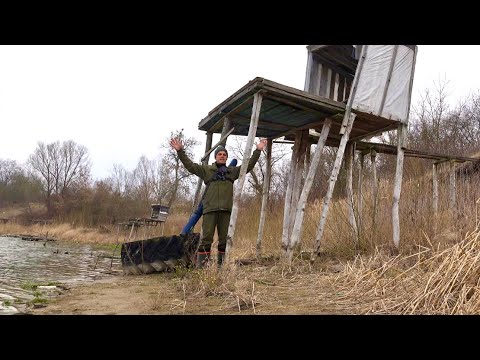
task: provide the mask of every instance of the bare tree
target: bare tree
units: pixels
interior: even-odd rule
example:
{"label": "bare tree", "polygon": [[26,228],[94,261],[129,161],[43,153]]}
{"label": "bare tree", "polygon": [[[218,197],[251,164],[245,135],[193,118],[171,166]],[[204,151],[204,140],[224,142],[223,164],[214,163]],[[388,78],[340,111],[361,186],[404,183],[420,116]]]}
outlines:
{"label": "bare tree", "polygon": [[4,185],[5,186],[11,183],[15,176],[21,173],[23,173],[22,169],[15,160],[11,160],[5,159],[7,160],[0,159],[0,184]]}
{"label": "bare tree", "polygon": [[50,216],[52,213],[52,209],[51,198],[53,191],[54,187],[53,164],[53,159],[51,159],[47,146],[43,142],[39,142],[33,154],[28,158],[27,162],[35,174],[36,173],[40,177],[45,197],[48,215]]}
{"label": "bare tree", "polygon": [[90,165],[88,157],[88,151],[85,146],[77,144],[71,140],[61,143],[59,141],[49,144],[39,142],[33,154],[31,154],[27,162],[33,172],[40,177],[45,195],[48,215],[52,216],[52,194],[60,195],[64,199],[69,189],[75,184],[87,180],[90,174]]}
{"label": "bare tree", "polygon": [[468,98],[460,100],[455,106],[451,107],[448,102],[448,81],[444,80],[436,84],[433,90],[426,89],[419,102],[419,103],[413,106],[409,140],[408,146],[416,149],[454,155],[464,155],[477,151],[480,147],[480,95],[478,92],[470,95]]}
{"label": "bare tree", "polygon": [[151,185],[153,193],[154,198],[156,203],[163,203],[167,197],[170,191],[171,187],[171,181],[167,167],[168,166],[164,166],[164,159],[160,156],[151,162]]}
{"label": "bare tree", "polygon": [[89,178],[91,166],[88,156],[88,150],[85,146],[78,144],[71,140],[64,141],[60,149],[60,159],[59,161],[61,170],[59,174],[60,180],[57,182],[61,184],[57,193],[64,197],[67,190],[74,184],[84,182]]}
{"label": "bare tree", "polygon": [[120,164],[113,163],[113,168],[110,172],[110,176],[108,178],[112,185],[112,188],[115,194],[122,197],[127,198],[131,196],[134,188],[134,179],[133,174],[128,171]]}
{"label": "bare tree", "polygon": [[[270,193],[274,196],[277,192],[277,187],[283,183],[283,168],[288,165],[282,163],[286,155],[290,153],[292,147],[281,144],[273,144],[278,146],[272,146],[272,155],[271,159],[272,169],[270,183],[271,188]],[[247,180],[248,186],[245,190],[250,192],[253,196],[263,196],[263,185],[265,177],[266,147],[263,151],[265,155],[260,157],[256,165],[252,171],[247,174]],[[238,136],[232,136],[232,145],[230,145],[231,155],[229,153],[229,160],[234,158],[239,159],[243,159],[243,153],[246,139]]]}

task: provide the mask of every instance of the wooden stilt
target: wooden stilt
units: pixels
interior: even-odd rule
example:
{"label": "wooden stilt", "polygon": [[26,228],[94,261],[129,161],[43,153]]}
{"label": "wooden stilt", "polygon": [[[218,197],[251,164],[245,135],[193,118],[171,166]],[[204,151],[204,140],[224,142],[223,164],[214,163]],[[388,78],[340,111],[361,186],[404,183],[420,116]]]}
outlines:
{"label": "wooden stilt", "polygon": [[433,205],[434,221],[433,225],[434,229],[434,235],[438,234],[437,233],[438,217],[438,197],[439,199],[438,190],[438,165],[437,163],[433,163],[432,168],[432,175],[433,201]]}
{"label": "wooden stilt", "polygon": [[364,162],[364,153],[360,153],[359,158],[359,162],[360,162],[359,166],[358,187],[357,195],[358,197],[357,204],[358,214],[357,219],[358,217],[358,238],[361,239],[362,235],[362,225],[363,221],[362,217],[363,213],[363,196],[362,192],[363,188],[363,184]]}
{"label": "wooden stilt", "polygon": [[291,263],[291,260],[293,255],[293,251],[299,242],[302,231],[304,214],[307,201],[320,160],[327,137],[332,123],[331,119],[327,118],[323,126],[322,131],[317,143],[313,158],[309,167],[308,173],[299,199],[295,215],[295,220],[293,229],[287,252],[287,257]]}
{"label": "wooden stilt", "polygon": [[372,246],[373,244],[373,238],[376,234],[376,222],[378,202],[378,181],[377,177],[376,158],[376,152],[375,150],[371,150],[370,156],[372,168],[372,183],[371,187],[372,187],[373,200],[372,223],[372,234],[371,232]]}
{"label": "wooden stilt", "polygon": [[301,190],[302,186],[305,161],[306,144],[308,141],[308,130],[303,130],[301,136],[299,150],[297,154],[297,164],[295,170],[295,178],[292,193],[291,203],[290,208],[289,231],[289,239],[291,236],[294,224],[296,211]]}
{"label": "wooden stilt", "polygon": [[224,147],[226,146],[227,136],[226,137],[227,133],[231,130],[231,121],[229,117],[227,115],[224,119],[224,121],[221,134],[221,139],[225,139],[224,140],[220,140],[220,145],[224,146]]}
{"label": "wooden stilt", "polygon": [[289,231],[290,227],[289,225],[292,193],[293,191],[293,186],[295,178],[296,163],[297,157],[297,153],[300,145],[301,137],[301,133],[300,131],[296,133],[294,147],[292,153],[290,165],[290,170],[286,192],[285,196],[284,211],[282,233],[282,247],[285,251],[288,247],[289,240],[290,236]]}
{"label": "wooden stilt", "polygon": [[398,133],[397,156],[396,171],[394,183],[392,214],[393,236],[393,243],[396,249],[399,250],[400,238],[400,228],[399,209],[399,205],[401,193],[402,180],[403,176],[403,172],[404,152],[403,147],[405,146],[407,131],[407,124],[400,124],[398,127]]}
{"label": "wooden stilt", "polygon": [[267,205],[270,187],[271,167],[272,143],[272,139],[267,139],[267,155],[266,162],[265,177],[263,186],[262,203],[260,215],[259,226],[256,245],[256,256],[259,261],[261,254],[261,245],[263,238],[264,227],[266,214]]}
{"label": "wooden stilt", "polygon": [[258,92],[254,94],[254,99],[251,118],[248,135],[241,166],[238,180],[234,196],[233,203],[227,237],[227,243],[225,257],[225,263],[228,264],[230,256],[230,251],[233,244],[233,240],[238,212],[239,203],[241,199],[247,171],[248,163],[250,159],[259,120],[262,103],[262,94]]}
{"label": "wooden stilt", "polygon": [[348,213],[349,222],[353,241],[356,246],[358,243],[358,234],[356,221],[355,216],[353,198],[353,169],[354,147],[354,143],[347,143],[345,151],[346,175],[347,175],[346,188],[347,197]]}
{"label": "wooden stilt", "polygon": [[456,204],[456,170],[455,161],[450,161],[450,192],[449,196],[450,200],[450,206],[453,212],[455,212]]}
{"label": "wooden stilt", "polygon": [[342,137],[338,148],[334,165],[329,181],[327,192],[324,198],[324,203],[322,209],[322,213],[320,219],[319,225],[317,230],[316,239],[312,256],[311,261],[313,262],[316,258],[320,250],[320,246],[322,237],[326,222],[329,206],[333,193],[333,192],[340,168],[345,150],[346,145],[348,141],[349,137],[356,115],[351,113],[350,112],[349,117],[344,133]]}
{"label": "wooden stilt", "polygon": [[308,174],[311,162],[311,144],[309,143],[307,143],[306,151],[305,162],[305,173]]}

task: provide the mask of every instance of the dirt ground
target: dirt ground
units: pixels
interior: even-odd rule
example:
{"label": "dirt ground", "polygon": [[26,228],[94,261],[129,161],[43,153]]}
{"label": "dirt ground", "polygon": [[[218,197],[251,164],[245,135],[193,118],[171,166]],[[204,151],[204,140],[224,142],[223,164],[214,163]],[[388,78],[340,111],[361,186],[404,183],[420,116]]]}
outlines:
{"label": "dirt ground", "polygon": [[[353,305],[337,302],[338,294],[332,284],[332,279],[339,270],[337,264],[326,269],[308,274],[283,276],[280,272],[272,275],[272,270],[276,267],[266,266],[261,267],[245,266],[236,277],[237,289],[231,292],[219,290],[223,285],[218,286],[215,291],[192,291],[192,281],[182,279],[171,273],[159,273],[144,275],[117,276],[75,286],[48,302],[46,307],[31,310],[30,314],[71,314],[140,315],[155,314],[159,315],[176,314],[219,314],[223,315],[246,314],[354,314]],[[194,275],[204,278],[204,283],[208,283],[208,272],[204,274],[196,269]]]}

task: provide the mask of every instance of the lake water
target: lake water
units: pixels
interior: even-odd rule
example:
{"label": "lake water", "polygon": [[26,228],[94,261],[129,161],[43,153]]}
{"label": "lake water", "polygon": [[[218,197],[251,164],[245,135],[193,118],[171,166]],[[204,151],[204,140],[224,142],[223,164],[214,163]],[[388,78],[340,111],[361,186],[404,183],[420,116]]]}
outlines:
{"label": "lake water", "polygon": [[0,314],[10,314],[26,312],[27,308],[26,304],[37,298],[48,298],[58,290],[43,290],[35,289],[34,285],[62,285],[68,287],[76,283],[90,281],[122,273],[120,260],[117,255],[112,259],[112,251],[102,251],[96,250],[90,245],[69,243],[53,241],[44,242],[23,240],[18,238],[0,237]]}

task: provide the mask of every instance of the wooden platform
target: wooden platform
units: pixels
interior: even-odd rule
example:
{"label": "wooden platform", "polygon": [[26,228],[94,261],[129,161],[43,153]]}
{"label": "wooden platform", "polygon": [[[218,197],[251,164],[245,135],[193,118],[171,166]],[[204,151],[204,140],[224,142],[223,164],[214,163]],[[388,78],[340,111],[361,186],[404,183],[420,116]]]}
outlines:
{"label": "wooden platform", "polygon": [[[331,144],[338,144],[341,137],[339,133],[345,110],[345,103],[332,100],[274,82],[263,78],[257,77],[236,92],[212,110],[199,124],[199,130],[215,133],[221,133],[225,116],[229,118],[234,128],[232,135],[247,135],[251,117],[254,94],[258,92],[262,93],[263,99],[256,136],[274,139],[295,133],[295,131],[306,129],[314,129],[320,132],[325,118],[330,117],[333,121],[331,130],[327,141]],[[350,136],[350,140],[357,140],[389,130],[396,129],[399,123],[396,121],[353,110],[357,116]]]}

